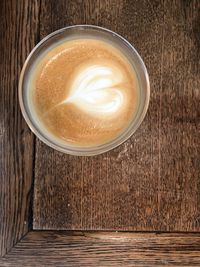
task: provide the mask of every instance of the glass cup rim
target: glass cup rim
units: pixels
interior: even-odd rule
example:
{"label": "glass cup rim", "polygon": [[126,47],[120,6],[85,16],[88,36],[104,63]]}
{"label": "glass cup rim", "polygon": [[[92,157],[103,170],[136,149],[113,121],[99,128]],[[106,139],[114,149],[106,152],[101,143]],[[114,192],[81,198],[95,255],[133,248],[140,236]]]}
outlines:
{"label": "glass cup rim", "polygon": [[[86,24],[77,24],[79,25],[74,25],[61,28],[49,34],[40,41],[31,51],[25,61],[20,74],[18,89],[18,95],[21,111],[24,118],[29,127],[34,134],[44,143],[50,147],[58,151],[68,154],[79,156],[92,156],[104,153],[113,149],[117,147],[129,139],[135,132],[143,121],[148,109],[150,97],[150,87],[149,76],[145,65],[141,57],[133,45],[129,43],[126,39],[117,33],[113,31],[106,28],[94,25]],[[119,40],[124,42],[133,52],[136,56],[140,63],[145,79],[146,84],[146,88],[145,102],[140,116],[137,122],[125,136],[123,136],[123,132],[118,136],[114,139],[109,142],[102,145],[87,147],[65,146],[65,147],[52,142],[52,141],[38,130],[34,123],[29,116],[24,104],[23,95],[23,82],[27,66],[30,60],[39,47],[53,37],[62,33],[63,32],[74,28],[80,28],[78,29],[90,28],[106,32],[113,35],[119,39]]]}

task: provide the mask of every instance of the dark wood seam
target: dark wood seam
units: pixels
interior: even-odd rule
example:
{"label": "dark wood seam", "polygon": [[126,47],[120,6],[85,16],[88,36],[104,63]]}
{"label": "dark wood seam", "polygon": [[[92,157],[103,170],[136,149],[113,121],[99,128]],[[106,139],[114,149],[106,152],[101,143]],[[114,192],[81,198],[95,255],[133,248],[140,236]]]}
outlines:
{"label": "dark wood seam", "polygon": [[[28,216],[28,227],[29,231],[32,230],[33,230],[33,208],[34,190],[35,173],[35,169],[36,151],[36,137],[34,134],[33,141],[33,160],[32,167],[33,165],[32,174],[32,181],[31,190],[30,195],[31,193],[30,202]],[[37,39],[37,44],[40,40],[40,25],[41,7],[41,2],[42,0],[39,1],[38,18],[37,36],[36,41]]]}
{"label": "dark wood seam", "polygon": [[34,189],[34,184],[35,168],[35,152],[36,142],[36,138],[34,135],[33,144],[33,154],[32,152],[33,157],[33,161],[32,166],[33,166],[32,175],[32,182],[30,192],[30,202],[28,214],[28,229],[31,230],[32,230],[33,226],[33,205]]}

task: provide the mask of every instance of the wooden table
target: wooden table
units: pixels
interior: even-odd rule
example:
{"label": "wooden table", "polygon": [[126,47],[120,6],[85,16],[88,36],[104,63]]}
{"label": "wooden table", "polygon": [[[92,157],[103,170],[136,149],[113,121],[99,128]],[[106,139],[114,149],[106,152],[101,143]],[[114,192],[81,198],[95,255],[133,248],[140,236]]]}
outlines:
{"label": "wooden table", "polygon": [[[0,7],[0,165],[0,249],[1,255],[0,266],[144,266],[200,266],[200,1],[190,0],[82,0],[0,0]],[[41,142],[32,134],[21,115],[17,95],[19,75],[25,59],[31,50],[43,37],[57,29],[73,24],[95,24],[115,31],[131,42],[143,57],[149,71],[151,87],[151,98],[148,113],[140,128],[127,142],[110,152],[94,157],[75,157],[56,152]]]}

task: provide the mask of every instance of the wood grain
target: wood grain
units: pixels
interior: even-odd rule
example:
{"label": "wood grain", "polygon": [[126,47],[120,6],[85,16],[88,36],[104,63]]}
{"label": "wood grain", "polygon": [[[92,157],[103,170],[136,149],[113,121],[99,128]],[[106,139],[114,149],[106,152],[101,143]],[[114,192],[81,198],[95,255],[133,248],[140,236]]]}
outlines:
{"label": "wood grain", "polygon": [[[96,0],[52,1],[42,0],[5,0],[0,2],[0,118],[0,257],[0,267],[41,266],[149,266],[200,266],[200,233],[165,233],[88,232],[36,231],[27,233],[31,226],[31,209],[32,179],[35,174],[34,213],[34,229],[96,229],[176,231],[200,231],[200,103],[200,4],[198,0],[185,1],[181,0],[166,1]],[[37,140],[36,153],[36,167],[34,175],[34,138],[21,115],[18,102],[17,91],[20,70],[28,53],[38,41],[52,31],[65,26],[80,23],[96,24],[116,31],[128,39],[140,52],[148,67],[151,83],[151,101],[148,113],[141,127],[129,141],[112,151],[93,158],[67,156],[52,150]]]}
{"label": "wood grain", "polygon": [[76,24],[94,24],[106,27],[117,32],[126,38],[138,49],[146,64],[150,75],[151,91],[151,99],[148,113],[140,128],[129,141],[110,152],[92,158],[68,156],[52,150],[37,140],[36,157],[34,207],[34,220],[33,225],[35,229],[80,229],[107,230],[172,231],[200,231],[200,225],[200,114],[200,68],[199,64],[200,30],[199,26],[200,18],[200,2],[195,0],[189,1],[176,0],[172,1],[152,1],[142,0],[130,1],[126,0],[120,1],[107,0],[99,1],[63,1],[42,1],[40,20],[40,28],[41,38],[53,31],[64,26]]}
{"label": "wood grain", "polygon": [[40,232],[35,231],[30,233],[7,254],[5,258],[0,261],[0,265],[3,267],[13,266],[18,267],[24,266],[28,267],[39,266],[54,266],[58,267],[69,266],[85,266],[89,267],[118,266],[130,267],[135,266],[191,266],[200,266],[200,234],[181,234],[129,233],[80,233],[50,232],[46,231]]}
{"label": "wood grain", "polygon": [[33,1],[29,2],[25,0],[15,1],[0,1],[0,91],[1,89],[0,98],[0,255],[4,255],[28,230],[28,217],[31,192],[33,156],[33,136],[22,118],[18,102],[18,80],[21,68],[27,55],[36,43],[37,39],[37,25],[38,5],[37,1]]}
{"label": "wood grain", "polygon": [[200,42],[200,30],[199,26],[200,20],[200,1],[182,1],[176,4],[176,8],[165,6],[166,11],[164,15],[166,24],[164,30],[162,66],[162,78],[161,93],[159,101],[160,108],[159,125],[160,123],[159,134],[159,167],[160,165],[158,184],[159,193],[158,198],[160,210],[160,216],[164,229],[169,230],[177,229],[188,231],[193,230],[200,231],[200,167],[200,107],[199,103],[200,97],[200,56],[199,52]]}

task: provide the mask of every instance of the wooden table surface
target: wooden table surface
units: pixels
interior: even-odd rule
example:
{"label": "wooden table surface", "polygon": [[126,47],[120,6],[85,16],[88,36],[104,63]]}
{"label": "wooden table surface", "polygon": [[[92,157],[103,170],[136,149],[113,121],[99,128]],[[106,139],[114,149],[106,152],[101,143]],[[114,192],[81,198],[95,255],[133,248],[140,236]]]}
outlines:
{"label": "wooden table surface", "polygon": [[145,62],[149,72],[151,88],[151,97],[149,109],[146,118],[137,132],[133,135],[131,139],[112,151],[96,157],[78,157],[65,155],[49,148],[37,139],[35,150],[35,187],[34,196],[33,225],[35,229],[60,229],[115,230],[164,231],[200,231],[200,68],[200,18],[199,1],[139,1],[108,0],[104,1],[71,1],[69,5],[66,1],[44,1],[40,8],[39,35],[41,39],[51,32],[67,25],[84,23],[95,24],[106,27],[120,34],[129,40],[138,50]]}
{"label": "wooden table surface", "polygon": [[[165,265],[200,266],[200,0],[46,0],[0,0],[0,175],[0,251],[4,258],[0,262],[0,266],[39,266],[159,266]],[[25,59],[33,47],[44,37],[53,31],[73,24],[93,24],[105,27],[118,33],[127,39],[138,51],[144,60],[150,76],[151,96],[149,108],[144,121],[135,134],[125,143],[112,151],[93,157],[78,157],[66,155],[49,148],[32,134],[21,115],[18,100],[18,85],[19,75]],[[59,232],[54,232],[49,230],[109,231],[131,231],[130,236],[122,232],[115,243],[115,234],[108,234],[109,242],[105,241],[107,234],[99,232],[94,235]],[[29,230],[33,230],[23,240],[10,250]],[[55,250],[50,262],[46,265],[49,253]],[[86,254],[90,252],[91,247],[96,247],[91,257]],[[167,251],[173,254],[173,258],[166,255]],[[113,252],[117,258],[110,260]],[[166,232],[159,237],[158,232]],[[135,254],[135,262],[130,259]],[[48,230],[42,233],[35,230]],[[73,251],[80,245],[78,252]],[[148,259],[148,251],[152,258]]]}

